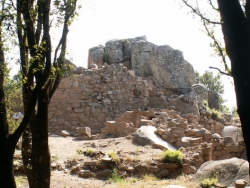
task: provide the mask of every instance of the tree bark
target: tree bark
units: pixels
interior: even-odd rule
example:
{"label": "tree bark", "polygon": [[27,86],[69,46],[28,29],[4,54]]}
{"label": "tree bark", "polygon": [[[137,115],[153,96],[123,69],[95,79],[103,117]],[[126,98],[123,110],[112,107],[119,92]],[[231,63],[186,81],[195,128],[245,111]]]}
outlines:
{"label": "tree bark", "polygon": [[32,131],[32,169],[33,181],[32,186],[29,187],[31,188],[49,188],[50,186],[50,161],[51,157],[50,156],[50,152],[48,142],[48,96],[47,91],[46,89],[42,89],[39,95],[38,102],[38,109],[37,113],[35,117],[35,121],[31,123]]}
{"label": "tree bark", "polygon": [[11,144],[10,143],[8,138],[7,138],[3,140],[1,136],[0,143],[0,151],[1,149],[0,156],[0,183],[1,187],[16,188],[15,179],[14,180],[13,162],[13,156],[15,149],[15,147]]}
{"label": "tree bark", "polygon": [[250,114],[249,116],[250,108],[250,46],[250,32],[248,28],[248,22],[238,0],[217,0],[218,2],[221,17],[222,21],[222,30],[226,47],[226,50],[231,62],[232,75],[234,80],[235,89],[238,112],[240,119],[242,128],[243,136],[245,143],[246,147],[246,151],[248,162],[250,161]]}
{"label": "tree bark", "polygon": [[3,44],[2,33],[2,18],[0,18],[0,183],[1,187],[16,188],[15,179],[14,181],[13,164],[13,156],[15,147],[15,143],[10,142],[9,132],[8,125],[6,110],[5,97],[4,89],[3,87],[5,71],[5,60]]}

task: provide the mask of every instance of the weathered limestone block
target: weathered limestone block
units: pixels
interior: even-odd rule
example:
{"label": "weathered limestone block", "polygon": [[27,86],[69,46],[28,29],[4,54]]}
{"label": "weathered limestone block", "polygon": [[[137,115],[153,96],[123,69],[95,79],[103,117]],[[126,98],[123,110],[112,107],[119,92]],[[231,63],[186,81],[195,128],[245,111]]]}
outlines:
{"label": "weathered limestone block", "polygon": [[204,100],[208,101],[208,89],[206,88],[207,87],[201,84],[195,84],[192,86],[195,91],[197,95],[197,99],[199,107],[202,105]]}
{"label": "weathered limestone block", "polygon": [[238,134],[240,130],[240,129],[234,126],[226,126],[221,130],[220,135],[223,137],[231,137],[233,139],[234,143],[237,143],[238,141]]}
{"label": "weathered limestone block", "polygon": [[111,134],[115,136],[126,136],[132,133],[136,130],[133,124],[131,123],[121,122],[111,121],[107,121],[106,124],[105,131],[107,134]]}
{"label": "weathered limestone block", "polygon": [[[183,57],[183,53],[181,51],[172,49],[170,46],[166,45],[162,46],[157,46],[153,48],[150,54],[149,59],[149,65],[152,72],[152,74],[159,84],[165,87],[176,88],[182,88],[191,87],[192,84],[187,75],[186,68],[186,63]],[[189,74],[194,74],[194,72],[192,73]]]}
{"label": "weathered limestone block", "polygon": [[88,127],[79,127],[78,126],[77,131],[79,134],[80,135],[88,135],[86,136],[91,137],[91,129]]}
{"label": "weathered limestone block", "polygon": [[122,40],[110,40],[105,43],[105,53],[106,51],[109,55],[109,62],[112,63],[118,63],[123,61],[123,45]]}
{"label": "weathered limestone block", "polygon": [[169,126],[172,127],[187,128],[188,122],[184,120],[175,119],[171,119],[173,120],[169,121]]}
{"label": "weathered limestone block", "polygon": [[95,64],[99,67],[103,66],[103,58],[104,50],[104,46],[100,45],[89,49],[88,60],[88,67],[89,69],[91,64]]}
{"label": "weathered limestone block", "polygon": [[193,91],[195,90],[191,90],[190,92],[183,94],[182,94],[177,97],[173,97],[169,98],[169,104],[174,105],[177,111],[181,112],[182,114],[193,113],[195,115],[199,115],[199,112],[197,102],[197,97],[195,92]]}
{"label": "weathered limestone block", "polygon": [[131,50],[132,55],[131,60],[132,66],[132,70],[135,71],[135,75],[138,76],[146,77],[148,76],[152,76],[152,72],[149,64],[151,52],[153,51],[153,49],[157,47],[157,46],[152,43],[145,41],[142,40],[135,42],[132,48],[132,52]]}

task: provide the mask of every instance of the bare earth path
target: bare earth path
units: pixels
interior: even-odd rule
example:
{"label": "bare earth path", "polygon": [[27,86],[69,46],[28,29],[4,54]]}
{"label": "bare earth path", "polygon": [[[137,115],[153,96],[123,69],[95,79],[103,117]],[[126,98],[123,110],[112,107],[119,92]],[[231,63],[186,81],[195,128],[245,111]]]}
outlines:
{"label": "bare earth path", "polygon": [[[87,147],[93,149],[106,153],[114,151],[124,158],[128,157],[131,158],[139,158],[142,162],[149,161],[153,158],[159,158],[161,154],[161,150],[148,147],[138,146],[133,144],[131,136],[119,138],[114,138],[98,140],[84,141],[79,141],[74,138],[70,137],[63,137],[55,135],[51,135],[49,138],[49,144],[53,163],[65,164],[65,161],[75,159],[82,161],[91,160],[82,154],[79,154],[79,151],[86,151]],[[52,170],[51,175],[51,188],[133,188],[160,188],[167,185],[172,184],[180,185],[184,186],[188,188],[194,188],[199,186],[191,181],[190,177],[183,177],[183,176],[176,180],[159,180],[154,177],[150,176],[146,176],[143,178],[129,178],[120,183],[111,183],[107,180],[105,181],[92,178],[86,179],[71,174],[67,168],[64,170]],[[27,183],[21,183],[17,188],[27,188]]]}

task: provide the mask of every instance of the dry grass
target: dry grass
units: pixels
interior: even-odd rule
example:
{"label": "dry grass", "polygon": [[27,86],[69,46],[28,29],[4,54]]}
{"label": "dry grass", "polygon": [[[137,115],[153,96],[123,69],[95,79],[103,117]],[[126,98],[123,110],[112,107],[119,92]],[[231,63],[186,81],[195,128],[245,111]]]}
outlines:
{"label": "dry grass", "polygon": [[140,178],[129,178],[125,179],[121,182],[114,184],[114,183],[104,186],[107,188],[157,188],[169,185],[179,185],[184,186],[187,188],[196,188],[200,187],[199,184],[200,183],[193,183],[190,176],[182,175],[178,177],[175,179],[162,179],[164,180],[159,179],[153,175],[148,174],[150,175],[148,175],[144,175]]}

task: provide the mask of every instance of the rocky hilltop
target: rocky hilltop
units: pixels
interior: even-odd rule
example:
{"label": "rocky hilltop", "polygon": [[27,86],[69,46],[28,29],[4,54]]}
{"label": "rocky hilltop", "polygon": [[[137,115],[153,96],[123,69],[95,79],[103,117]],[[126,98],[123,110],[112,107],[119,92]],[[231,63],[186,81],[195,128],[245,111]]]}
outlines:
{"label": "rocky hilltop", "polygon": [[121,63],[130,70],[135,71],[135,76],[146,77],[154,77],[159,85],[166,88],[182,88],[191,87],[195,82],[195,76],[193,67],[190,63],[185,60],[181,51],[172,49],[171,47],[167,45],[159,46],[147,41],[146,36],[131,38],[126,39],[112,40],[106,42],[105,47],[101,45],[89,49],[88,67],[95,63],[98,67],[102,67],[105,62],[109,64],[116,64]]}

